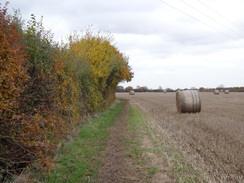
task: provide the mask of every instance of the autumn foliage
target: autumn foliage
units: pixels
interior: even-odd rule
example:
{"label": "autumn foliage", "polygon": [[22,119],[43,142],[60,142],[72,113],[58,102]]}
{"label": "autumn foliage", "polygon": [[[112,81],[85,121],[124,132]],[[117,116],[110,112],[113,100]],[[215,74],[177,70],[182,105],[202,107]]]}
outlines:
{"label": "autumn foliage", "polygon": [[54,42],[52,33],[44,28],[42,24],[42,20],[38,22],[33,14],[30,19],[25,25],[21,20],[18,14],[12,16],[8,15],[6,5],[3,8],[0,3],[0,150],[0,180],[7,176],[16,174],[21,172],[24,168],[34,166],[43,169],[49,169],[53,164],[52,155],[56,147],[60,142],[61,137],[65,137],[76,126],[82,124],[82,120],[85,116],[99,112],[103,110],[115,101],[115,90],[118,83],[124,80],[129,81],[134,76],[128,63],[128,58],[120,52],[112,43],[112,35],[104,36],[99,34],[94,34],[90,28],[82,35],[75,33],[69,36],[68,43],[64,45]]}

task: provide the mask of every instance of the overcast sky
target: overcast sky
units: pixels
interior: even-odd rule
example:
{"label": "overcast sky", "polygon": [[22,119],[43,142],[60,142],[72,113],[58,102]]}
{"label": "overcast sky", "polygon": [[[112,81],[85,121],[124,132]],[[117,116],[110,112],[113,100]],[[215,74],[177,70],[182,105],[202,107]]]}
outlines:
{"label": "overcast sky", "polygon": [[119,84],[125,87],[128,86],[146,86],[150,89],[155,89],[159,87],[176,89],[179,88],[203,87],[207,88],[216,87],[223,84],[225,87],[244,86],[244,0],[31,0],[8,0],[10,3],[8,7],[10,10],[14,8],[19,9],[24,19],[29,20],[32,13],[35,14],[39,21],[42,15],[44,18],[44,25],[46,29],[51,29],[56,39],[64,39],[73,31],[81,31],[92,24],[96,31],[109,32],[114,36],[117,48],[122,52],[129,57],[129,63],[135,74],[133,80],[128,83],[126,82]]}

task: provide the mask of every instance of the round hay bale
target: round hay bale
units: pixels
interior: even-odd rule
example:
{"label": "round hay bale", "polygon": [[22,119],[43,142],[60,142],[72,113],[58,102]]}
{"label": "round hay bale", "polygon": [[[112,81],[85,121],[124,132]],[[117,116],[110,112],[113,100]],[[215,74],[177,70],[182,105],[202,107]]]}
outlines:
{"label": "round hay bale", "polygon": [[186,90],[184,91],[177,91],[176,94],[176,102],[177,112],[180,113],[196,113],[201,111],[201,102],[200,95],[198,90]]}
{"label": "round hay bale", "polygon": [[217,95],[221,94],[220,93],[219,90],[214,90],[214,94]]}
{"label": "round hay bale", "polygon": [[129,93],[131,95],[135,95],[135,92],[132,90],[130,90]]}
{"label": "round hay bale", "polygon": [[224,92],[225,94],[229,94],[229,90],[225,90]]}

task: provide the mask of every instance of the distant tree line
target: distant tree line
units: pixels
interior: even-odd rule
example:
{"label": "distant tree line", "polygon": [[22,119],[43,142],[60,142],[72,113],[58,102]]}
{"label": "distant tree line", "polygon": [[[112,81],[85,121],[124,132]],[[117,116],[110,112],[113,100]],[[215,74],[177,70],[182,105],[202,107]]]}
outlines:
{"label": "distant tree line", "polygon": [[[134,90],[136,92],[176,92],[178,90],[188,90],[188,88],[182,88],[184,89],[179,88],[175,89],[167,88],[163,89],[160,85],[158,89],[148,89],[147,85],[142,87],[138,86],[135,88],[134,88],[131,86],[125,87],[125,88],[122,86],[117,86],[116,88],[116,92],[129,92],[130,90]],[[194,90],[199,90],[201,92],[212,92],[217,89],[220,90],[229,90],[231,92],[244,92],[244,87],[229,87],[219,86],[215,88],[206,88],[202,87],[198,88],[194,87],[189,88],[189,89]]]}
{"label": "distant tree line", "polygon": [[199,90],[199,91],[204,92],[212,92],[217,89],[218,90],[229,90],[231,92],[244,92],[244,87],[223,87],[209,88],[200,87]]}
{"label": "distant tree line", "polygon": [[116,92],[129,92],[130,90],[134,90],[136,92],[172,92],[176,91],[170,88],[162,89],[164,88],[160,87],[157,89],[150,89],[146,86],[138,86],[135,88],[134,88],[131,86],[125,87],[125,88],[122,86],[117,86],[116,88]]}

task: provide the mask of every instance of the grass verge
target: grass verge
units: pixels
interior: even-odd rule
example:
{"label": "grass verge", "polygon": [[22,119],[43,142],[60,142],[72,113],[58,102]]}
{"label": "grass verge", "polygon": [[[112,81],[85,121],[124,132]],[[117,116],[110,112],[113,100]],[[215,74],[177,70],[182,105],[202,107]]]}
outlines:
{"label": "grass verge", "polygon": [[143,118],[142,114],[135,108],[130,108],[129,111],[129,119],[128,121],[130,134],[132,139],[126,140],[126,143],[130,151],[130,155],[136,164],[143,168],[141,170],[145,171],[140,174],[145,178],[142,178],[148,182],[152,182],[151,178],[154,174],[158,172],[158,167],[150,165],[144,157],[144,154],[149,153],[153,153],[158,154],[157,149],[146,147],[143,146],[143,140],[147,134],[145,133],[144,132],[146,128],[146,122]]}
{"label": "grass verge", "polygon": [[94,157],[98,157],[101,151],[105,149],[109,138],[108,128],[112,126],[116,121],[117,117],[119,116],[124,105],[123,103],[116,103],[113,107],[109,109],[104,112],[98,117],[90,121],[86,126],[82,128],[73,142],[68,144],[64,144],[57,156],[57,165],[55,168],[55,172],[49,176],[43,178],[38,182],[53,183],[64,183],[91,182],[95,178],[98,171],[99,162],[94,159]]}
{"label": "grass verge", "polygon": [[[135,108],[131,108],[129,112],[129,124],[131,132],[135,138],[127,143],[129,145],[132,147],[131,155],[137,163],[144,166],[147,171],[145,173],[149,182],[158,182],[157,178],[153,179],[154,175],[162,173],[163,174],[167,173],[175,182],[193,183],[198,182],[204,182],[200,177],[200,172],[193,167],[191,165],[188,161],[187,157],[172,143],[168,137],[164,137],[161,132],[156,129],[152,128],[150,124],[139,110]],[[151,145],[145,146],[143,143],[143,139],[149,139]],[[151,155],[149,160],[146,155],[147,153]],[[161,167],[163,163],[163,167]]]}

